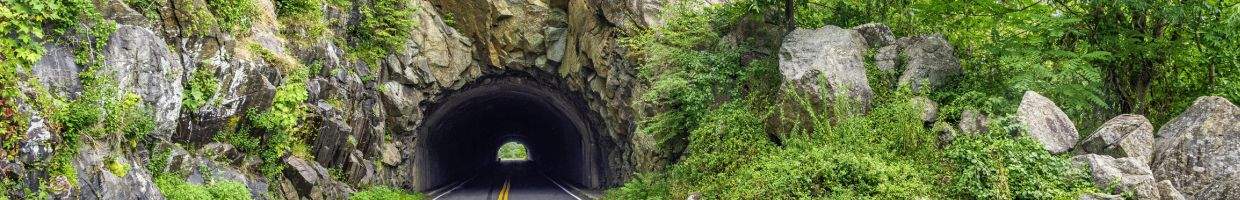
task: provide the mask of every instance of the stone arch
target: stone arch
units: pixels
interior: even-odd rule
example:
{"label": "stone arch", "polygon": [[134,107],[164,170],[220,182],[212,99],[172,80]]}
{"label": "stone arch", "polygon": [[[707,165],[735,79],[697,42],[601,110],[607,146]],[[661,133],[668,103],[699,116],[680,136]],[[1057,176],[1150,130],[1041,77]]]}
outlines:
{"label": "stone arch", "polygon": [[414,144],[414,183],[418,190],[430,190],[470,178],[481,169],[496,164],[495,153],[504,142],[516,139],[522,140],[530,155],[532,163],[549,176],[580,186],[596,188],[604,181],[607,159],[597,141],[602,137],[598,135],[602,126],[596,119],[597,114],[587,108],[584,99],[568,89],[557,78],[537,78],[550,76],[537,76],[524,72],[510,72],[477,79],[461,89],[443,94],[443,98],[427,106],[427,115],[416,130],[416,140]]}

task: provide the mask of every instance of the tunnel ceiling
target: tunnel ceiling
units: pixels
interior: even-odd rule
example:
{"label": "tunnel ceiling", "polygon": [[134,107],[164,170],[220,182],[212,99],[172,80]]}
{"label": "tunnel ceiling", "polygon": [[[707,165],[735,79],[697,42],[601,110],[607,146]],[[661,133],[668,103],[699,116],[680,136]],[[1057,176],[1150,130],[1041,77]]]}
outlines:
{"label": "tunnel ceiling", "polygon": [[495,164],[497,150],[505,141],[519,141],[527,146],[531,161],[543,172],[550,176],[582,186],[597,187],[599,182],[600,163],[605,163],[605,159],[595,156],[598,151],[592,141],[593,128],[585,116],[590,112],[583,107],[580,98],[574,98],[551,81],[539,81],[529,76],[507,75],[493,78],[485,78],[457,92],[452,93],[431,107],[428,116],[419,130],[416,170],[420,190],[432,189],[454,182],[470,178],[484,168]]}

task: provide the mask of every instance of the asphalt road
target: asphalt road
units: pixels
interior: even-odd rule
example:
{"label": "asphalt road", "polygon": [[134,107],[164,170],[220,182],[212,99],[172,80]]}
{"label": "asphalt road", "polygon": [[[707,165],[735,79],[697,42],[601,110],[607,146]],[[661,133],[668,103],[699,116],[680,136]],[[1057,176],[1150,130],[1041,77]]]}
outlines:
{"label": "asphalt road", "polygon": [[536,170],[526,161],[501,161],[499,165],[457,185],[452,185],[445,192],[433,195],[436,200],[553,200],[581,200],[580,196],[569,193],[567,188],[549,178]]}

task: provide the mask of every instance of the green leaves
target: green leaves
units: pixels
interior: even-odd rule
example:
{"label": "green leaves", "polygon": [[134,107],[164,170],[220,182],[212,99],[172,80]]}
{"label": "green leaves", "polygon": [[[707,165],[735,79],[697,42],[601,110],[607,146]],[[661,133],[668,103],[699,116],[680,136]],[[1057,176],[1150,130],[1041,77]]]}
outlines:
{"label": "green leaves", "polygon": [[417,8],[402,0],[374,0],[368,5],[364,5],[360,7],[361,18],[357,25],[349,29],[349,33],[356,43],[350,50],[350,56],[364,61],[374,69],[378,69],[378,62],[390,53],[404,50],[404,46],[417,23],[413,15]]}
{"label": "green leaves", "polygon": [[382,186],[374,187],[351,194],[349,200],[419,200],[427,198],[420,193],[401,191],[403,190]]}
{"label": "green leaves", "polygon": [[[1068,159],[1051,155],[1041,148],[1039,144],[1028,137],[1010,138],[1006,129],[994,128],[990,132],[979,135],[966,135],[956,139],[951,146],[944,150],[947,158],[951,161],[953,172],[951,178],[951,191],[956,198],[975,199],[1073,199],[1082,194],[1096,192],[1085,169],[1073,166]],[[1007,122],[999,122],[991,125],[997,126]]]}

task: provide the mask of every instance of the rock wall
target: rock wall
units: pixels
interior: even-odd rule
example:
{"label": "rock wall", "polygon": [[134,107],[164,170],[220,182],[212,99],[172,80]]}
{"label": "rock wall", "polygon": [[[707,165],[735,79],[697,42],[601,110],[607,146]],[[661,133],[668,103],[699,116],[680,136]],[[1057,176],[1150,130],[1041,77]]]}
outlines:
{"label": "rock wall", "polygon": [[[283,160],[288,166],[279,180],[268,180],[258,175],[258,160],[238,154],[225,159],[235,161],[216,165],[252,188],[282,188],[275,198],[335,198],[322,191],[344,191],[376,184],[419,189],[412,177],[417,168],[412,163],[427,110],[474,82],[491,77],[521,77],[558,85],[562,93],[579,101],[593,131],[584,139],[597,148],[605,168],[596,188],[614,186],[626,180],[633,170],[630,136],[635,124],[629,104],[634,84],[634,64],[622,58],[625,51],[616,39],[656,23],[661,1],[645,0],[623,1],[587,0],[407,0],[416,11],[408,20],[417,22],[402,48],[392,49],[374,66],[350,57],[346,49],[353,45],[346,36],[352,23],[357,23],[359,6],[368,6],[369,1],[352,2],[348,7],[330,4],[320,6],[326,28],[321,36],[305,36],[311,29],[278,19],[275,0],[256,0],[251,29],[235,33],[220,27],[190,30],[200,16],[191,9],[208,7],[206,0],[177,0],[157,3],[151,12],[141,11],[121,0],[96,1],[96,8],[118,27],[103,52],[106,62],[101,66],[118,84],[120,91],[138,94],[155,115],[156,128],[150,142],[159,149],[180,149],[182,162],[207,162],[208,152],[183,149],[208,146],[238,151],[215,137],[220,133],[244,128],[250,110],[264,110],[271,106],[277,89],[288,75],[287,65],[317,66],[306,84],[309,98],[303,105],[312,113],[305,123],[311,133],[305,139],[313,159],[290,157]],[[49,40],[48,51],[33,71],[33,78],[63,98],[72,98],[83,91],[76,74],[84,70],[74,62],[72,50]],[[98,159],[81,159],[76,170],[84,176],[77,182],[93,191],[115,191],[135,186],[152,193],[150,173],[137,171],[112,177],[102,173]],[[214,93],[206,94],[206,103],[192,110],[182,106],[192,74],[200,69],[209,72],[218,85]],[[83,158],[99,153],[120,154],[136,167],[153,159],[150,151],[103,150],[82,152]],[[64,197],[137,198],[137,196],[67,192]],[[341,169],[341,180],[324,178],[328,169]],[[125,177],[145,184],[116,184],[115,177]],[[31,137],[33,155],[39,154],[37,137]],[[265,133],[250,133],[263,138]]]}

